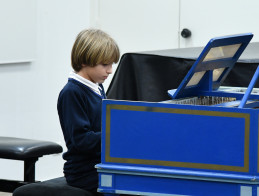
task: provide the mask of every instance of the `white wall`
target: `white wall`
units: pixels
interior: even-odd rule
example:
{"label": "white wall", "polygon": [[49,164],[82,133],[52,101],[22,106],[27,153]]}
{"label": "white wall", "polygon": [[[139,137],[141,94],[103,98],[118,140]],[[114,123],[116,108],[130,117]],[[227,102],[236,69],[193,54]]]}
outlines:
{"label": "white wall", "polygon": [[[68,74],[71,70],[70,65],[70,53],[73,43],[78,32],[85,28],[88,28],[90,24],[89,20],[90,4],[89,0],[37,0],[37,28],[36,57],[35,61],[28,63],[6,64],[0,65],[0,89],[1,93],[0,100],[0,117],[1,127],[0,136],[6,136],[46,140],[56,142],[62,145],[65,151],[65,146],[61,129],[59,123],[56,106],[58,94],[61,89],[66,83]],[[43,180],[61,176],[63,175],[63,161],[60,153],[59,155],[49,155],[39,159],[36,165],[36,180]],[[17,179],[23,180],[23,162],[1,159],[0,162],[0,178]]]}
{"label": "white wall", "polygon": [[[6,63],[27,62],[31,61],[35,58],[36,34],[36,0],[17,1],[19,0],[0,0],[0,22],[1,26],[0,39],[0,49],[1,53],[0,58],[0,64]],[[26,47],[23,46],[26,45]]]}

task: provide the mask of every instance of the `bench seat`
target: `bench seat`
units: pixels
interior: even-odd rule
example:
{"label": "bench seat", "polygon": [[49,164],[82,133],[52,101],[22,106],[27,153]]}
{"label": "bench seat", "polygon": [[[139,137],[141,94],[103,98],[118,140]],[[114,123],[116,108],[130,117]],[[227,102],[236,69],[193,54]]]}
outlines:
{"label": "bench seat", "polygon": [[63,150],[61,146],[53,142],[37,140],[20,138],[10,137],[0,137],[0,158],[4,159],[19,160],[24,161],[24,181],[16,181],[4,180],[0,180],[0,191],[8,192],[12,192],[16,188],[22,185],[30,183],[35,182],[35,164],[39,157],[52,154],[61,153]]}

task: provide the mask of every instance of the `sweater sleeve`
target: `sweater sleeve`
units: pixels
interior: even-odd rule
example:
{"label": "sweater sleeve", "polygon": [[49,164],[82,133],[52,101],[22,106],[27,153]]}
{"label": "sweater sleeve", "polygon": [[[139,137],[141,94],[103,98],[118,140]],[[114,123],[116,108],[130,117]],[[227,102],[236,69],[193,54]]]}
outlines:
{"label": "sweater sleeve", "polygon": [[101,132],[96,130],[91,130],[91,126],[89,118],[90,113],[89,112],[89,108],[86,108],[87,104],[85,103],[84,96],[78,92],[74,90],[68,90],[61,93],[58,102],[58,110],[60,121],[68,148],[73,148],[80,152],[84,154],[90,154],[100,152],[101,144]]}

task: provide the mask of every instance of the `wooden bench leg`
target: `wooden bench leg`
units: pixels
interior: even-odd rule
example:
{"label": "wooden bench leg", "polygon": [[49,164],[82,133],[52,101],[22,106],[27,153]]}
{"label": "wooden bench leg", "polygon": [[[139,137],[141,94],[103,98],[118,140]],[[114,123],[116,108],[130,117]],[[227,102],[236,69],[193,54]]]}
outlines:
{"label": "wooden bench leg", "polygon": [[39,158],[32,158],[24,160],[24,182],[35,182],[35,164],[38,159]]}

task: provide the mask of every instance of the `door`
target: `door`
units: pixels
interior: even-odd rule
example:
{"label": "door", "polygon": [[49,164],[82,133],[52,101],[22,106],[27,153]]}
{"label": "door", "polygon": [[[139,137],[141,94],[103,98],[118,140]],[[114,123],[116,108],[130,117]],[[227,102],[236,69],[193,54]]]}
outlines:
{"label": "door", "polygon": [[179,7],[180,5],[180,33],[184,29],[190,30],[191,36],[185,38],[180,35],[180,48],[201,46],[205,46],[211,38],[220,36],[250,32],[254,34],[252,42],[259,42],[259,11],[258,13],[259,1],[257,0],[219,0],[215,1],[209,0],[180,0]]}

